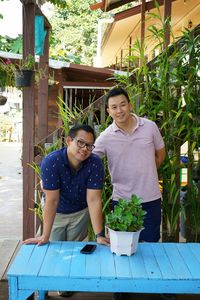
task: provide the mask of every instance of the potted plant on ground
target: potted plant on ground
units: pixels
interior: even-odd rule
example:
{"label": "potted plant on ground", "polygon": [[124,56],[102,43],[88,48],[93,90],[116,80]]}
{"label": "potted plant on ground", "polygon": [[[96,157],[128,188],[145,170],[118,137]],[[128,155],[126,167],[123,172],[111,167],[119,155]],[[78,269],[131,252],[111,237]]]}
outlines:
{"label": "potted plant on ground", "polygon": [[109,232],[111,252],[115,253],[118,255],[127,255],[129,256],[136,252],[138,244],[139,236],[143,228],[143,220],[146,213],[142,208],[141,202],[141,198],[133,194],[130,200],[123,199],[119,199],[118,204],[111,213],[110,212],[107,216],[106,228],[107,228]]}

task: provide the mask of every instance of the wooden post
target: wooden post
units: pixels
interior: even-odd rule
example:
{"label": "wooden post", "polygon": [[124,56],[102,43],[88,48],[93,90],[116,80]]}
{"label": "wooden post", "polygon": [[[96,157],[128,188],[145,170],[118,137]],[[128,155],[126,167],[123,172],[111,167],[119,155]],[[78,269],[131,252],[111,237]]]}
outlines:
{"label": "wooden post", "polygon": [[[34,162],[34,147],[35,125],[35,97],[34,84],[30,87],[23,88],[23,239],[34,236],[35,232],[34,219],[34,213],[29,210],[34,207],[34,180],[35,176],[34,171],[28,164]],[[28,54],[32,54],[34,57],[34,24],[35,8],[35,4],[29,3],[22,6],[23,10],[23,60]]]}
{"label": "wooden post", "polygon": [[[60,99],[64,99],[64,95],[63,82],[63,76],[62,69],[59,69],[57,73],[57,79],[59,83],[58,86],[58,96],[62,98]],[[60,114],[58,116],[58,121],[57,126],[58,128],[62,126],[63,125],[62,120]],[[68,97],[68,102],[67,104],[70,108],[70,97]],[[67,90],[65,90],[65,93],[67,93]]]}
{"label": "wooden post", "polygon": [[41,79],[39,80],[38,91],[38,137],[39,141],[45,138],[48,134],[48,83],[49,63],[49,31],[46,27],[47,31],[44,47],[44,55],[40,57],[39,65],[39,69],[41,69]]}

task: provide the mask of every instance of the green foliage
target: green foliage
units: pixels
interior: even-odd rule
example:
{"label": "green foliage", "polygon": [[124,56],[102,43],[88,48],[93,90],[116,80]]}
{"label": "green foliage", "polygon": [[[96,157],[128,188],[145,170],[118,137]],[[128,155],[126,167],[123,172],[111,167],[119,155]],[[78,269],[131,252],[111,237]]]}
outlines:
{"label": "green foliage", "polygon": [[14,53],[17,53],[22,54],[22,35],[20,35],[16,38],[11,40],[10,47],[10,51]]}
{"label": "green foliage", "polygon": [[117,231],[123,231],[134,232],[139,230],[142,229],[143,225],[143,220],[146,213],[142,208],[141,201],[141,199],[135,195],[132,195],[130,201],[129,201],[125,199],[119,199],[118,205],[114,207],[114,211],[113,211],[107,215],[107,220],[106,225],[110,228]]}
{"label": "green foliage", "polygon": [[20,61],[20,64],[17,65],[17,68],[25,70],[34,70],[35,68],[35,59],[33,55],[29,54],[28,54],[25,59],[24,61]]}
{"label": "green foliage", "polygon": [[37,176],[38,176],[39,180],[41,180],[41,175],[40,166],[34,162],[33,162],[30,164],[27,165],[30,166],[34,171]]}
{"label": "green foliage", "polygon": [[184,204],[185,208],[186,215],[185,220],[186,218],[186,228],[188,232],[189,230],[188,238],[188,242],[200,242],[200,182],[199,177],[197,182],[193,181],[191,187],[190,185],[189,192],[190,194],[187,193],[186,200]]}
{"label": "green foliage", "polygon": [[15,66],[11,62],[9,59],[4,60],[0,58],[0,87],[4,87],[8,86],[12,87],[15,86],[14,79]]}
{"label": "green foliage", "polygon": [[53,151],[60,149],[62,145],[61,139],[56,140],[54,143],[49,143],[46,147],[46,143],[44,146],[42,146],[38,144],[37,147],[40,153],[41,157],[43,157],[43,158],[47,155]]}
{"label": "green foliage", "polygon": [[[39,164],[33,162],[30,164],[28,164],[34,171],[37,178],[36,181],[35,189],[37,192],[37,196],[34,202],[34,208],[28,208],[35,213],[35,214],[40,220],[41,222],[43,219],[43,205],[42,198],[43,192],[41,188],[41,170]],[[56,142],[51,144],[46,147],[41,145],[37,145],[37,147],[39,151],[41,157],[43,158],[48,154],[53,151],[58,149],[61,148],[61,140],[57,140]]]}
{"label": "green foliage", "polygon": [[58,100],[57,104],[59,109],[59,114],[61,118],[63,126],[62,127],[66,135],[68,134],[69,130],[71,125],[77,123],[77,122],[81,122],[82,123],[87,121],[88,114],[87,113],[83,113],[82,109],[77,107],[73,107],[73,109],[70,109],[66,103],[65,103],[61,97],[58,97],[59,102]]}
{"label": "green foliage", "polygon": [[8,52],[12,52],[22,54],[22,35],[18,35],[18,37],[14,38],[12,38],[8,36],[1,36],[0,34],[0,50],[3,51]]}
{"label": "green foliage", "polygon": [[55,5],[59,8],[63,9],[67,9],[68,7],[68,3],[66,3],[70,1],[62,0],[48,0],[48,2],[53,3],[51,4]]}
{"label": "green foliage", "polygon": [[34,202],[34,208],[29,208],[30,211],[34,212],[34,214],[40,219],[41,223],[43,219],[43,210],[42,197],[42,193],[39,191],[37,191],[37,195],[39,200],[40,201]]}
{"label": "green foliage", "polygon": [[[97,20],[104,14],[99,10],[95,11],[91,11],[89,5],[93,2],[89,0],[82,1],[79,0],[75,1],[67,1],[68,10],[55,9],[55,13],[51,19],[52,29],[53,27],[52,33],[50,37],[50,56],[55,59],[58,59],[76,63],[87,64],[92,65],[92,59],[96,52],[97,36]],[[60,34],[62,31],[62,40]]]}
{"label": "green foliage", "polygon": [[19,63],[15,61],[12,62],[10,59],[4,59],[4,60],[0,58],[0,76],[1,74],[0,81],[0,86],[15,86],[15,78],[17,73],[18,75],[19,76],[23,76],[23,71],[25,70],[29,70],[34,71],[35,81],[37,84],[43,76],[46,76],[44,71],[40,68],[36,67],[35,63],[35,59],[33,55],[29,54],[28,54],[24,60],[19,60]]}

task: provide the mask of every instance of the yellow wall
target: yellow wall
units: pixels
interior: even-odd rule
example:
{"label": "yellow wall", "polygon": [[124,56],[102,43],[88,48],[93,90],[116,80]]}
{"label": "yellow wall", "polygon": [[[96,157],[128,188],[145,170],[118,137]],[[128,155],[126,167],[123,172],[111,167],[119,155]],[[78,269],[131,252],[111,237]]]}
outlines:
{"label": "yellow wall", "polygon": [[[123,49],[123,57],[128,54],[129,44],[129,40],[131,36],[132,38],[133,44],[137,37],[140,39],[140,29],[141,25],[140,20],[141,17],[140,14],[112,23],[112,24],[104,40],[101,51],[102,59],[102,67],[108,67],[116,63],[116,56],[119,63],[121,55],[121,49]],[[188,24],[191,19],[193,27],[197,26],[200,22],[200,0],[177,0],[172,3],[172,15],[171,22],[173,33],[175,37],[180,37],[184,27],[188,27]],[[151,39],[151,43],[148,41],[147,55],[149,60],[151,59],[152,55],[153,42]],[[146,15],[146,28],[151,24],[156,25],[157,21],[155,20],[148,21],[148,12]],[[161,16],[163,16],[163,6],[160,7]],[[157,9],[154,9],[149,12],[157,13]],[[146,35],[150,35],[149,34],[146,29]]]}

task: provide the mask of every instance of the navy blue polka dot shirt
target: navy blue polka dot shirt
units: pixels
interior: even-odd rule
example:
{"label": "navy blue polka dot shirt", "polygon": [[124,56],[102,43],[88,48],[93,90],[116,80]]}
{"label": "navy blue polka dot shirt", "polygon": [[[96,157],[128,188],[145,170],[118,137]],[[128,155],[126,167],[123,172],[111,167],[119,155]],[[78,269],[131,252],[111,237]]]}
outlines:
{"label": "navy blue polka dot shirt", "polygon": [[54,151],[49,154],[42,160],[41,165],[41,175],[43,184],[43,188],[47,190],[60,190],[60,197],[57,209],[57,213],[67,214],[79,211],[87,207],[86,194],[87,189],[102,189],[103,185],[104,175],[104,169],[103,164],[100,158],[96,155],[92,153],[90,157],[83,161],[80,169],[77,172],[70,167],[67,155],[67,149],[65,146],[64,148]]}

